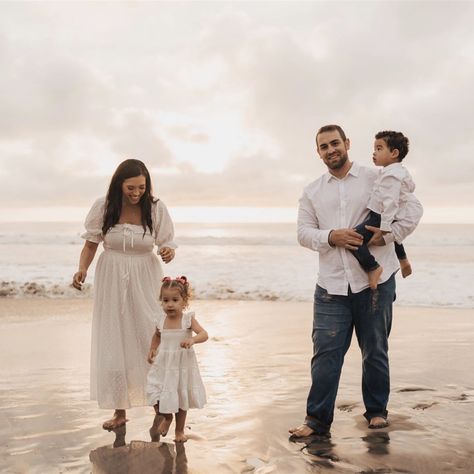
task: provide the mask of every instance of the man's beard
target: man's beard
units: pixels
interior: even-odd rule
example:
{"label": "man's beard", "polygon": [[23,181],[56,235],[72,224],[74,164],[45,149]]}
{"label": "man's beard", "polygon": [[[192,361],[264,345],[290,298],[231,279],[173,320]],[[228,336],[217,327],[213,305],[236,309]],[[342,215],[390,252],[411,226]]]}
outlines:
{"label": "man's beard", "polygon": [[348,159],[348,153],[344,153],[339,156],[337,160],[332,159],[328,159],[326,162],[327,167],[330,169],[334,170],[342,168],[346,163]]}

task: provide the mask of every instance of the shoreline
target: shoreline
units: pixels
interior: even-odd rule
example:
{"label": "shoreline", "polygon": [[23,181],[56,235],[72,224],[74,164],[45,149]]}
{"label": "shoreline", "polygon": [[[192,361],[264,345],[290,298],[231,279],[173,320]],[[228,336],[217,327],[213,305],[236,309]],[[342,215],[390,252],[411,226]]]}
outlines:
{"label": "shoreline", "polygon": [[92,299],[0,299],[0,401],[2,421],[0,431],[0,470],[8,472],[119,472],[116,462],[136,467],[137,453],[144,463],[138,469],[141,474],[149,472],[231,473],[236,472],[404,472],[423,473],[450,472],[469,473],[474,459],[474,444],[470,427],[474,424],[474,394],[472,341],[474,337],[474,309],[395,306],[390,348],[392,389],[389,407],[391,426],[383,430],[369,430],[362,416],[363,408],[360,391],[361,361],[355,338],[347,354],[337,400],[331,440],[324,443],[293,443],[289,441],[287,430],[303,421],[310,376],[312,303],[223,300],[198,300],[191,303],[200,322],[209,331],[210,341],[195,346],[209,402],[203,410],[190,410],[186,424],[190,439],[182,449],[172,443],[172,429],[161,445],[149,443],[148,430],[153,420],[152,407],[135,408],[128,411],[126,446],[112,450],[114,435],[103,431],[99,426],[110,414],[89,400],[89,357]]}

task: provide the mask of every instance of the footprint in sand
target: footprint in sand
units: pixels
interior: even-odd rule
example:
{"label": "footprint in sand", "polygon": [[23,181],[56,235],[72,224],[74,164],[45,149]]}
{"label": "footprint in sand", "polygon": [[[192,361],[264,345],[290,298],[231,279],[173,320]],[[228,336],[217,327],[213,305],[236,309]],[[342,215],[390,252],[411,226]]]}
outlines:
{"label": "footprint in sand", "polygon": [[396,391],[400,393],[407,392],[426,391],[437,391],[434,389],[423,387],[419,387],[413,386],[415,387],[406,387],[398,390]]}
{"label": "footprint in sand", "polygon": [[432,402],[430,403],[419,403],[412,407],[413,409],[424,410],[438,404],[438,402]]}
{"label": "footprint in sand", "polygon": [[466,401],[470,401],[470,395],[469,395],[465,393],[461,393],[460,395],[446,396],[442,397],[449,400],[456,401],[462,401],[460,402]]}
{"label": "footprint in sand", "polygon": [[353,409],[357,407],[358,404],[357,403],[353,403],[351,404],[341,404],[336,407],[341,411],[350,412],[352,412]]}

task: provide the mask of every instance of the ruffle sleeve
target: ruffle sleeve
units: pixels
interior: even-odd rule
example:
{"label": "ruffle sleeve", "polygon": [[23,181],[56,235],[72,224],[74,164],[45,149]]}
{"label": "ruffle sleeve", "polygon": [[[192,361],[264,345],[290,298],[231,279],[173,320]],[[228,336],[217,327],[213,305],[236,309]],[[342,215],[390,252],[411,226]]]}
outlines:
{"label": "ruffle sleeve", "polygon": [[190,311],[183,314],[182,328],[184,329],[188,329],[191,328],[192,319],[195,315],[195,313],[194,311]]}
{"label": "ruffle sleeve", "polygon": [[163,331],[164,323],[166,316],[165,314],[160,312],[160,313],[157,318],[156,323],[156,328],[161,332]]}
{"label": "ruffle sleeve", "polygon": [[103,239],[102,230],[104,214],[105,202],[105,196],[96,200],[90,210],[86,217],[84,224],[86,231],[80,235],[84,239],[96,243],[100,243]]}
{"label": "ruffle sleeve", "polygon": [[174,237],[174,226],[166,206],[160,199],[155,205],[154,214],[154,220],[153,224],[154,228],[154,235],[155,243],[158,247],[158,252],[164,247],[175,249],[179,246],[173,241]]}

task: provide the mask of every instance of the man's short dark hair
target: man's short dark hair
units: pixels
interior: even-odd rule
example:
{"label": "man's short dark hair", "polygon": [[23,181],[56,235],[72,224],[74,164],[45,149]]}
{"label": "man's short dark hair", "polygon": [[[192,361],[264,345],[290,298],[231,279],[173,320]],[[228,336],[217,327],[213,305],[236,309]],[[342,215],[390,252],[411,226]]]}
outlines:
{"label": "man's short dark hair", "polygon": [[380,131],[375,135],[375,139],[380,139],[384,140],[391,152],[396,148],[399,152],[398,160],[401,161],[405,158],[409,150],[409,142],[408,138],[404,136],[402,132],[388,131]]}
{"label": "man's short dark hair", "polygon": [[343,141],[346,141],[346,137],[345,133],[342,128],[338,125],[332,124],[328,125],[326,125],[320,128],[317,133],[316,136],[316,145],[317,143],[317,139],[319,135],[320,134],[326,132],[338,131]]}

